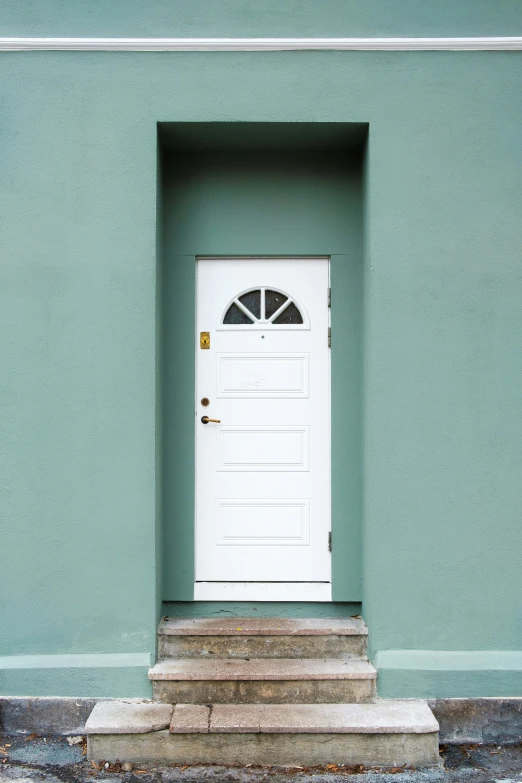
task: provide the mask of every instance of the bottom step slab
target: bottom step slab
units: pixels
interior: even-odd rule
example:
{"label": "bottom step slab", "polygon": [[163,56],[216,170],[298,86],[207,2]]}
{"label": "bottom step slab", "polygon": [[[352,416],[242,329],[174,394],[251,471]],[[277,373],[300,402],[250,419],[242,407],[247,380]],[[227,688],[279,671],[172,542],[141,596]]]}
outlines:
{"label": "bottom step slab", "polygon": [[248,764],[267,766],[324,766],[328,764],[376,766],[403,766],[423,767],[437,765],[439,761],[437,734],[329,734],[171,734],[165,730],[145,735],[95,735],[88,738],[88,759],[105,761],[162,762],[176,764],[194,764],[203,763],[217,765]]}
{"label": "bottom step slab", "polygon": [[175,707],[170,729],[138,734],[108,733],[101,705],[88,721],[88,756],[91,760],[177,763],[188,764],[208,763],[216,765],[245,764],[288,766],[308,766],[334,764],[377,766],[431,766],[439,764],[438,745],[438,725],[426,702],[384,700],[373,704],[359,705],[221,705],[211,708],[201,705],[179,705]]}

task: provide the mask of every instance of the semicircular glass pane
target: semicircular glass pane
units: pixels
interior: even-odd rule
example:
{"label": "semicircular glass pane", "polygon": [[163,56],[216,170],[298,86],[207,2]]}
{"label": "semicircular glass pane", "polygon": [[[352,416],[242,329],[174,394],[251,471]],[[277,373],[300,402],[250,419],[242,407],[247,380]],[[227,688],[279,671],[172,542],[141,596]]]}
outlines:
{"label": "semicircular glass pane", "polygon": [[261,316],[261,291],[258,289],[249,291],[237,298],[258,320]]}
{"label": "semicircular glass pane", "polygon": [[271,289],[266,289],[265,294],[265,318],[268,319],[287,301],[288,297],[282,293]]}
{"label": "semicircular glass pane", "polygon": [[229,325],[249,325],[253,324],[253,319],[249,318],[235,303],[232,303],[228,309],[223,319],[223,323]]}
{"label": "semicircular glass pane", "polygon": [[275,325],[282,324],[303,324],[303,319],[301,314],[299,310],[295,304],[292,301],[282,312],[279,316],[276,317],[272,323]]}

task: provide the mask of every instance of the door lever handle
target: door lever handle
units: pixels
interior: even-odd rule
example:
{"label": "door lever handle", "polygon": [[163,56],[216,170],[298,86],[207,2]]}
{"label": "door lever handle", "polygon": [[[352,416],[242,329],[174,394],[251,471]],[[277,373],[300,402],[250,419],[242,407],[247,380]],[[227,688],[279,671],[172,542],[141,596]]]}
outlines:
{"label": "door lever handle", "polygon": [[200,419],[203,424],[207,424],[211,422],[214,423],[221,423],[220,420],[216,419],[210,418],[208,416],[204,416]]}

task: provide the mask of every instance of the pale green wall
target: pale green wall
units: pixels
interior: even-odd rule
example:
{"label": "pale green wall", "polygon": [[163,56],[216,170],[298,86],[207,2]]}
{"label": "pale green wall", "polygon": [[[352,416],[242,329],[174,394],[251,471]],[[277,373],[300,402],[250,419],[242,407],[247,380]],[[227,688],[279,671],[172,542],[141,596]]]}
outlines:
{"label": "pale green wall", "polygon": [[[1,691],[137,695],[148,692],[145,660],[154,650],[155,613],[156,225],[156,123],[185,121],[334,121],[370,123],[364,398],[365,422],[364,612],[381,665],[381,693],[416,695],[453,695],[453,655],[426,662],[423,651],[468,651],[458,695],[492,695],[521,688],[514,656],[475,658],[472,651],[521,650],[520,584],[522,439],[521,364],[522,130],[521,57],[519,53],[240,53],[236,54],[25,53],[0,55],[2,180],[1,382],[2,430],[0,439],[2,544],[0,577],[1,655],[36,655],[30,662],[2,658],[1,666],[25,664],[0,681]],[[519,3],[429,4],[417,13],[392,20],[389,3],[371,4],[333,4],[347,23],[313,21],[310,2],[304,16],[253,18],[237,11],[229,34],[361,34],[375,28],[378,8],[383,34],[520,34]],[[147,5],[147,19],[129,13],[110,24],[101,6],[75,23],[72,6],[46,4],[46,20],[36,4],[7,3],[1,34],[174,34]],[[94,653],[97,660],[74,659],[79,671],[57,657],[50,675],[42,655]],[[219,34],[217,14],[205,25],[186,24],[181,34]],[[189,6],[173,3],[168,6],[181,19]],[[139,657],[126,659],[106,657],[124,652]],[[106,666],[117,667],[108,684]]]}
{"label": "pale green wall", "polygon": [[426,0],[364,0],[286,0],[282,3],[277,0],[247,3],[243,0],[198,0],[197,4],[190,0],[47,0],[43,7],[41,0],[5,0],[0,15],[4,35],[19,36],[152,36],[290,36],[472,36],[521,35],[521,14],[519,0]]}

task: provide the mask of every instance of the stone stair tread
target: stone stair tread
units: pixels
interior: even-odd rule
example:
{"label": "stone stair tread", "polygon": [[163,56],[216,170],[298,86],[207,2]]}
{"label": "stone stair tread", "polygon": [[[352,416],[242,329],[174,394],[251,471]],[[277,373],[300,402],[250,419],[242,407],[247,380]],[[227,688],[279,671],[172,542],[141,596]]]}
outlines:
{"label": "stone stair tread", "polygon": [[385,734],[420,734],[437,732],[439,726],[427,703],[419,700],[380,700],[369,704],[255,704],[239,705],[235,704],[198,705],[175,705],[170,727],[170,733],[300,733]]}
{"label": "stone stair tread", "polygon": [[174,705],[135,699],[121,699],[119,700],[103,700],[96,703],[85,725],[85,731],[86,735],[95,734],[141,734],[168,728],[170,723]]}
{"label": "stone stair tread", "polygon": [[358,659],[270,659],[264,658],[247,660],[243,659],[178,659],[169,658],[158,661],[149,671],[149,679],[159,681],[171,680],[176,681],[184,680],[199,681],[219,680],[223,681],[238,680],[279,680],[283,681],[296,680],[364,680],[376,678],[376,670],[370,662]]}
{"label": "stone stair tread", "polygon": [[122,699],[113,701],[101,701],[96,704],[86,724],[86,734],[144,734],[158,731],[170,725],[170,733],[176,734],[211,733],[262,733],[399,734],[421,734],[438,732],[439,726],[426,700],[377,700],[373,703],[361,704],[227,704],[204,705],[184,704],[169,705],[150,702],[138,703]]}
{"label": "stone stair tread", "polygon": [[359,635],[366,636],[368,632],[366,625],[362,619],[353,617],[324,619],[306,618],[226,618],[166,618],[161,621],[158,631],[160,635],[234,636],[320,636],[329,635],[346,636]]}

